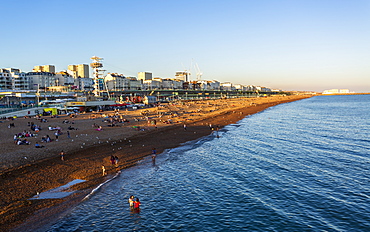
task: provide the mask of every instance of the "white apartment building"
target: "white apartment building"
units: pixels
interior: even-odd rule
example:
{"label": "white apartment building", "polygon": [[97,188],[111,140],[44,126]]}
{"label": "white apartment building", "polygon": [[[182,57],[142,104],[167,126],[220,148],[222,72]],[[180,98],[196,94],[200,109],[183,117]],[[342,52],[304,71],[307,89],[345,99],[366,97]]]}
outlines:
{"label": "white apartment building", "polygon": [[45,90],[49,87],[56,86],[56,82],[55,73],[47,72],[30,72],[25,75],[28,76],[30,85],[30,89],[36,90],[38,89]]}
{"label": "white apartment building", "polygon": [[5,69],[0,69],[0,89],[3,90],[11,90],[13,89],[12,82],[13,84],[12,79],[13,79],[11,74],[9,70]]}
{"label": "white apartment building", "polygon": [[126,77],[122,74],[112,73],[108,73],[104,78],[105,82],[107,86],[108,90],[113,91],[133,90],[140,90],[142,89],[142,85],[141,81],[137,80],[136,77]]}
{"label": "white apartment building", "polygon": [[135,77],[127,77],[125,78],[129,80],[129,89],[132,90],[141,90],[142,88],[142,82]]}
{"label": "white apartment building", "polygon": [[183,89],[183,85],[184,81],[178,79],[164,78],[166,79],[162,79],[161,89]]}
{"label": "white apartment building", "polygon": [[7,89],[18,90],[28,90],[30,87],[30,82],[28,76],[23,72],[19,69],[13,68],[4,68],[6,69],[2,69],[2,73],[1,88]]}
{"label": "white apartment building", "polygon": [[108,73],[104,78],[106,85],[109,91],[121,91],[129,88],[129,80],[122,74],[112,73]]}

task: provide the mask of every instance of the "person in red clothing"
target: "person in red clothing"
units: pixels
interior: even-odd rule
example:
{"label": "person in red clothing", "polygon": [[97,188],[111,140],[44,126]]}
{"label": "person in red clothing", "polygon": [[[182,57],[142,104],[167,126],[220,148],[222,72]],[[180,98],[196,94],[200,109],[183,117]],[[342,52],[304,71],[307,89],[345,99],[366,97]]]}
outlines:
{"label": "person in red clothing", "polygon": [[137,199],[133,202],[134,206],[134,209],[138,210],[140,208],[140,204],[141,204],[139,200],[139,198],[135,198]]}

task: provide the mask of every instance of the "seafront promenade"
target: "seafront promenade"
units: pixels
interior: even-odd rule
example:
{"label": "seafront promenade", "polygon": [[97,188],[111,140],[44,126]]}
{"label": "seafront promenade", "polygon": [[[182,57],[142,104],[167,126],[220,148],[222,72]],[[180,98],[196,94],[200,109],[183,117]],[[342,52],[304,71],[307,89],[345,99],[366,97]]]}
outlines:
{"label": "seafront promenade", "polygon": [[[24,218],[28,218],[36,212],[40,209],[52,206],[53,210],[69,200],[65,199],[27,200],[38,192],[42,192],[65,184],[78,178],[87,181],[73,187],[80,190],[72,199],[77,199],[79,195],[83,195],[106,178],[101,175],[101,166],[105,166],[109,176],[117,171],[136,164],[141,159],[149,154],[154,146],[159,154],[165,149],[178,146],[184,142],[196,139],[209,134],[214,130],[236,122],[245,117],[275,105],[310,97],[305,95],[294,95],[292,96],[278,96],[258,98],[242,98],[169,103],[158,107],[152,108],[114,112],[106,112],[79,114],[73,116],[61,115],[57,118],[46,117],[38,118],[20,118],[10,121],[3,120],[0,124],[0,143],[3,149],[1,157],[1,219],[0,224],[2,228],[10,229],[23,222]],[[29,131],[32,123],[41,126],[41,130],[32,137],[27,137],[31,145],[16,145],[13,138],[15,134]],[[119,160],[118,166],[110,165],[110,155],[118,156]],[[49,136],[53,141],[46,143],[41,143],[41,137]],[[59,154],[62,150],[66,153],[64,161],[61,160]],[[59,130],[63,133],[58,136],[58,142],[54,134],[55,130]],[[37,142],[45,147],[39,148],[33,147]],[[15,126],[7,128],[11,122]],[[53,215],[59,212],[48,212]],[[115,122],[117,118],[122,121]],[[188,130],[184,130],[185,124]]]}

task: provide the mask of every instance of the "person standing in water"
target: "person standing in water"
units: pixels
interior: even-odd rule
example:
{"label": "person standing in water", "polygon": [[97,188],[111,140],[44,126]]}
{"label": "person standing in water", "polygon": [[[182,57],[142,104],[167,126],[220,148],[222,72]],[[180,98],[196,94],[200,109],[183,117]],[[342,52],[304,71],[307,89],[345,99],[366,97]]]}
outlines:
{"label": "person standing in water", "polygon": [[139,210],[141,203],[139,200],[139,198],[135,198],[137,199],[132,203],[134,204],[134,208],[135,210]]}
{"label": "person standing in water", "polygon": [[131,195],[128,200],[128,201],[130,208],[133,208],[134,206],[134,197],[135,196]]}
{"label": "person standing in water", "polygon": [[153,148],[152,151],[152,161],[155,162],[156,156],[156,148]]}

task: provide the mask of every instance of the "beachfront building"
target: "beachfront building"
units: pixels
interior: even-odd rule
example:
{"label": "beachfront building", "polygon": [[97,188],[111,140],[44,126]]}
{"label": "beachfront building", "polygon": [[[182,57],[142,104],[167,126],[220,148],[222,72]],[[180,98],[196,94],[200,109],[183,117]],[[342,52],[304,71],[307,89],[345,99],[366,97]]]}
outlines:
{"label": "beachfront building", "polygon": [[40,66],[34,66],[33,71],[34,72],[46,72],[55,73],[55,66],[53,65],[44,65]]}
{"label": "beachfront building", "polygon": [[163,79],[161,79],[161,89],[168,89],[166,90],[173,89],[182,89],[183,87],[183,82],[182,80],[167,78]]}
{"label": "beachfront building", "polygon": [[172,79],[172,82],[174,89],[183,89],[183,87],[184,81],[177,79]]}
{"label": "beachfront building", "polygon": [[224,83],[219,84],[221,85],[221,90],[230,91],[236,90],[235,89],[232,83],[230,82],[226,82]]}
{"label": "beachfront building", "polygon": [[234,84],[236,85],[232,85],[234,86],[235,90],[240,91],[246,91],[247,89],[247,87],[243,85],[239,84]]}
{"label": "beachfront building", "polygon": [[186,71],[182,71],[180,72],[176,72],[175,77],[175,79],[177,79],[181,80],[185,82],[188,82],[189,80],[188,81],[190,73]]}
{"label": "beachfront building", "polygon": [[66,71],[62,71],[57,73],[56,72],[55,79],[56,86],[62,86],[71,87],[76,84],[73,82],[75,81],[73,77],[68,73]]}
{"label": "beachfront building", "polygon": [[254,88],[256,88],[255,92],[271,92],[271,89],[266,87],[257,86]]}
{"label": "beachfront building", "polygon": [[152,80],[152,73],[148,72],[139,72],[138,75],[138,80],[144,81],[148,80]]}
{"label": "beachfront building", "polygon": [[74,79],[74,88],[78,90],[85,91],[93,91],[94,89],[94,80],[91,78],[76,78],[78,79]]}
{"label": "beachfront building", "polygon": [[9,70],[1,68],[0,71],[0,89],[3,90],[12,90],[13,88],[12,83],[12,79],[13,79]]}
{"label": "beachfront building", "polygon": [[110,91],[121,91],[129,88],[129,80],[122,74],[112,73],[108,73],[104,78],[107,88]]}
{"label": "beachfront building", "polygon": [[350,93],[349,89],[329,89],[331,90],[327,90],[323,91],[322,95],[323,94],[346,94]]}
{"label": "beachfront building", "polygon": [[107,87],[109,91],[114,91],[133,90],[141,90],[142,88],[142,83],[135,77],[126,77],[122,74],[112,73],[108,73],[104,78]]}
{"label": "beachfront building", "polygon": [[220,82],[216,80],[211,80],[213,81],[210,81],[206,84],[210,86],[210,88],[209,86],[210,90],[220,90],[221,88],[221,84]]}
{"label": "beachfront building", "polygon": [[47,72],[28,72],[26,75],[28,76],[30,84],[30,89],[36,90],[40,90],[40,89],[45,91],[48,87],[51,87],[56,85],[55,73]]}
{"label": "beachfront building", "polygon": [[161,87],[161,83],[162,85],[161,81],[157,80],[144,80],[142,86],[143,84],[143,90],[153,90],[160,89]]}
{"label": "beachfront building", "polygon": [[167,90],[174,89],[175,89],[174,86],[173,80],[169,78],[164,78],[166,79],[162,79],[161,82],[161,89]]}
{"label": "beachfront building", "polygon": [[27,74],[28,73],[23,72],[19,69],[13,68],[2,68],[4,69],[0,69],[0,89],[5,90],[27,90],[32,89],[32,83],[30,83],[30,80]]}
{"label": "beachfront building", "polygon": [[209,85],[209,81],[203,80],[199,80],[198,83],[201,91],[202,90],[210,90],[211,86]]}
{"label": "beachfront building", "polygon": [[197,82],[199,86],[200,90],[220,90],[220,82],[214,80],[212,81],[201,80],[197,81]]}
{"label": "beachfront building", "polygon": [[258,91],[257,90],[256,86],[252,85],[246,85],[248,86],[244,86],[246,87],[246,91],[254,92]]}
{"label": "beachfront building", "polygon": [[201,90],[201,86],[199,82],[197,81],[190,81],[189,84],[190,82],[191,89],[196,90]]}
{"label": "beachfront building", "polygon": [[75,78],[89,78],[89,65],[85,64],[80,64],[76,65],[68,65],[68,70],[71,75]]}
{"label": "beachfront building", "polygon": [[132,90],[141,90],[142,88],[142,82],[135,77],[127,77],[125,78],[129,80],[129,89]]}
{"label": "beachfront building", "polygon": [[267,87],[261,87],[261,91],[264,92],[271,92],[271,89]]}
{"label": "beachfront building", "polygon": [[11,74],[13,79],[12,80],[12,89],[15,90],[27,90],[30,88],[30,84],[29,79],[26,74],[19,69],[10,69]]}

